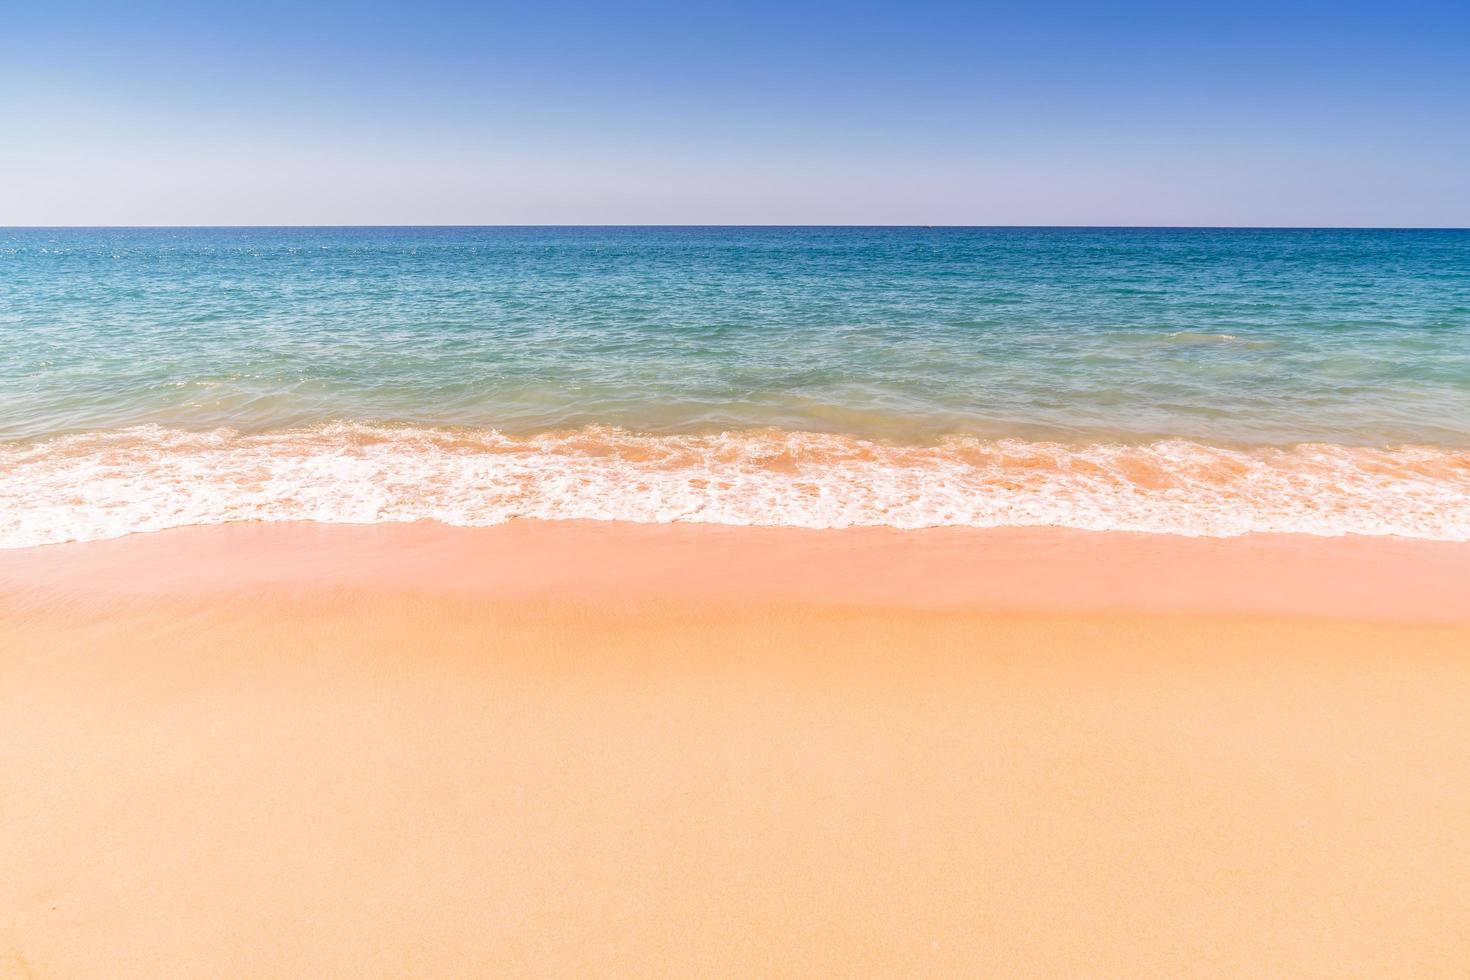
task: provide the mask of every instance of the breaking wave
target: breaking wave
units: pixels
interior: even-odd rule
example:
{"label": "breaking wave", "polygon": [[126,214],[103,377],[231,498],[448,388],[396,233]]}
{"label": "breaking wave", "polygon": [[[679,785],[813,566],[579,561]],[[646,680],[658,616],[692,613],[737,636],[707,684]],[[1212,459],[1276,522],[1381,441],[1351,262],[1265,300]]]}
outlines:
{"label": "breaking wave", "polygon": [[1392,535],[1441,540],[1470,540],[1470,452],[1423,447],[1368,448],[1318,444],[1236,450],[1174,439],[1142,445],[950,438],[925,446],[895,445],[830,434],[760,430],[704,435],[646,435],[602,427],[524,437],[491,432],[340,423],[271,433],[189,432],[149,426],[0,446],[0,547],[21,547],[193,525],[241,521],[391,522],[430,519],[453,525],[493,525],[517,518],[686,522],[807,527],[1052,526],[1209,536],[1262,532]]}

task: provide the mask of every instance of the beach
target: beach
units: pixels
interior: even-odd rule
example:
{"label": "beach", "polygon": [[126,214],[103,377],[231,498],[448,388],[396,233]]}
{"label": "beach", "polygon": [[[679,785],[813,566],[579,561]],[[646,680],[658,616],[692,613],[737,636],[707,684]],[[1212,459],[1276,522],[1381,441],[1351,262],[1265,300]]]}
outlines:
{"label": "beach", "polygon": [[1460,977],[1470,962],[1470,753],[1470,324],[1470,233],[1448,229],[682,226],[5,228],[0,244],[0,561],[0,977],[719,976]]}
{"label": "beach", "polygon": [[498,525],[241,523],[0,552],[0,911],[0,975],[22,977],[504,975],[1460,976],[1466,960],[1470,848],[1461,829],[1470,806],[1470,548],[1459,542],[1295,535],[1198,538],[1038,528],[798,529],[570,521]]}
{"label": "beach", "polygon": [[995,978],[999,980],[1467,980],[1470,976],[1470,247],[1470,4],[814,4],[174,3],[8,5],[0,32],[0,868],[0,980],[397,980],[401,978]]}

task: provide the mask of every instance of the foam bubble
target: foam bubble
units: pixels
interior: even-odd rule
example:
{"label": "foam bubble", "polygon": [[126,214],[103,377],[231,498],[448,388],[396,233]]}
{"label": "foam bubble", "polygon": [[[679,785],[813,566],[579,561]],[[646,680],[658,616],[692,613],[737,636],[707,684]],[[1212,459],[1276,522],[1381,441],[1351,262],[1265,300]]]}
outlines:
{"label": "foam bubble", "polygon": [[1211,536],[1263,531],[1337,535],[1350,533],[1470,541],[1470,453],[1425,447],[1379,449],[1317,444],[1241,450],[1176,440],[1140,445],[1063,443],[953,438],[928,446],[893,445],[828,434],[764,430],[705,435],[642,435],[605,427],[519,438],[493,432],[334,424],[275,433],[192,432],[146,427],[0,446],[0,548],[94,539],[179,526],[250,520],[366,523],[431,519],[454,525],[492,525],[518,517],[796,526],[809,528],[1043,525]]}

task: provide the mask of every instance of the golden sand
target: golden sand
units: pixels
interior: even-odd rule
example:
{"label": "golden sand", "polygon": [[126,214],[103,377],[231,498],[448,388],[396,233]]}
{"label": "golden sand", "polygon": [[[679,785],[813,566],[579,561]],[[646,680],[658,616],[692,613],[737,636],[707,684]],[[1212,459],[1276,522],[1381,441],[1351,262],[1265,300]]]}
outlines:
{"label": "golden sand", "polygon": [[518,524],[504,528],[231,526],[0,555],[0,977],[531,975],[1464,976],[1470,963],[1470,548],[1408,542],[1274,538],[1219,541],[1045,532],[789,532],[715,528]]}

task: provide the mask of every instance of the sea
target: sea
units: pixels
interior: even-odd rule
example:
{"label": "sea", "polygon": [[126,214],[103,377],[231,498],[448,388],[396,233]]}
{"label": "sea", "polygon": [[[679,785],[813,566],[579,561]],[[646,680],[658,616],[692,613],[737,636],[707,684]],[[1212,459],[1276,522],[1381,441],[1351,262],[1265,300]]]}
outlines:
{"label": "sea", "polygon": [[490,525],[521,518],[840,527],[1037,526],[1208,536],[1269,532],[1470,540],[1470,230],[848,227],[0,228],[0,548],[35,546],[228,521],[400,522]]}

